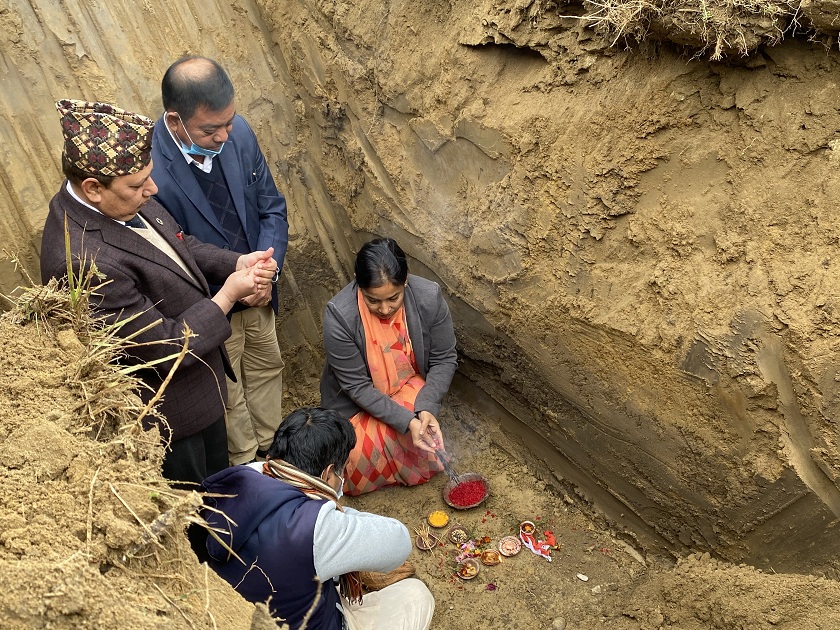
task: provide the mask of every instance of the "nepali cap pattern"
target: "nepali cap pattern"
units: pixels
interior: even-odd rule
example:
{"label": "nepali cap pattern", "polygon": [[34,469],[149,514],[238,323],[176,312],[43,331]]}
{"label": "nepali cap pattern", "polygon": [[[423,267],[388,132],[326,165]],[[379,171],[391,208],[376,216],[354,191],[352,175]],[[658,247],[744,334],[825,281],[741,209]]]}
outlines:
{"label": "nepali cap pattern", "polygon": [[64,151],[67,160],[83,172],[102,176],[121,176],[133,174],[142,170],[151,162],[152,131],[155,124],[152,120],[141,115],[129,112],[109,104],[68,99],[56,101],[56,108],[61,115],[61,124],[64,137]]}

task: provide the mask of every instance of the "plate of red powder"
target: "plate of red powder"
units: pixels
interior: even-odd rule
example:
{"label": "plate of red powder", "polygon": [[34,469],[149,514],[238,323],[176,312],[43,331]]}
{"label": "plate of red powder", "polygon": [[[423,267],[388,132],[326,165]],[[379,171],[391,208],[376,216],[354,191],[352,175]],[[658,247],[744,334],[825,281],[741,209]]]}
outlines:
{"label": "plate of red powder", "polygon": [[442,492],[444,501],[452,508],[462,510],[476,507],[486,500],[490,494],[489,483],[485,477],[477,473],[464,473],[459,475],[459,482],[456,484],[453,480],[449,480],[444,487]]}

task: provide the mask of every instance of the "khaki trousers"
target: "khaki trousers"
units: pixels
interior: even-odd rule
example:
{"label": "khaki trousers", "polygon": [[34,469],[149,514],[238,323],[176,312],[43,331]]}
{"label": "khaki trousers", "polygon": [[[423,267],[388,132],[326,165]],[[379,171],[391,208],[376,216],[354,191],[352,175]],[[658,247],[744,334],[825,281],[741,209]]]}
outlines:
{"label": "khaki trousers", "polygon": [[225,344],[237,381],[228,380],[227,427],[228,454],[231,465],[244,464],[254,459],[257,449],[266,450],[271,444],[276,430],[282,420],[282,372],[284,364],[279,348],[275,325],[275,317],[271,305],[260,307],[252,307],[234,313],[231,317],[231,335]]}

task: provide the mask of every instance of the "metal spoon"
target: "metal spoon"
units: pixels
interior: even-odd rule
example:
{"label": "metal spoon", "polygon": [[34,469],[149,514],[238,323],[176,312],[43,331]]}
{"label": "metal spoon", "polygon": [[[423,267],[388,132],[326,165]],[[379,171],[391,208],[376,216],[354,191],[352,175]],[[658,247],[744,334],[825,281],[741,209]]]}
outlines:
{"label": "metal spoon", "polygon": [[449,462],[449,458],[447,454],[443,451],[439,449],[436,449],[435,452],[442,464],[446,473],[447,473],[450,478],[456,485],[460,483],[460,479],[451,466]]}

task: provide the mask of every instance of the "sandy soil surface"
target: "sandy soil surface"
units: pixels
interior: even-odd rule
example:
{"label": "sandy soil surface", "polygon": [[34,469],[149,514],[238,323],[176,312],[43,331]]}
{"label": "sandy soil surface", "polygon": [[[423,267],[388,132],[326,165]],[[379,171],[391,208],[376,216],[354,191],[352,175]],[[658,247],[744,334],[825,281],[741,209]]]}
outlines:
{"label": "sandy soil surface", "polygon": [[[312,296],[328,295],[343,284],[353,249],[367,234],[394,236],[417,263],[414,270],[440,281],[452,303],[464,375],[535,432],[529,447],[552,449],[580,472],[575,483],[616,530],[632,526],[648,547],[683,555],[699,551],[769,569],[831,575],[837,570],[840,452],[837,447],[838,400],[837,323],[838,56],[818,43],[790,37],[770,47],[765,36],[774,29],[764,15],[752,14],[755,37],[746,37],[750,51],[760,40],[762,48],[745,57],[730,50],[725,63],[706,61],[717,41],[702,51],[647,39],[647,45],[614,46],[570,15],[577,3],[430,1],[422,4],[394,6],[360,0],[295,4],[261,0],[276,31],[284,31],[289,83],[315,104],[294,121],[301,134],[297,145],[313,162],[290,169],[290,182],[304,182],[307,199],[322,209],[314,219],[317,228],[292,248],[299,285]],[[729,15],[730,25],[752,29],[748,16]],[[670,13],[698,17],[688,6]],[[316,233],[326,254],[312,244]]]}
{"label": "sandy soil surface", "polygon": [[[795,629],[840,627],[840,582],[803,575],[765,573],[746,565],[737,566],[697,553],[675,563],[644,557],[613,533],[592,521],[576,495],[556,493],[535,475],[532,467],[511,456],[511,442],[492,419],[475,413],[470,406],[451,399],[442,416],[456,472],[479,472],[488,478],[492,494],[482,506],[468,510],[453,510],[443,501],[442,492],[447,479],[442,473],[423,487],[393,488],[346,500],[355,508],[394,515],[412,528],[423,526],[430,511],[443,510],[451,518],[446,528],[430,530],[444,540],[431,553],[415,548],[410,560],[436,597],[437,607],[433,628],[473,629],[542,628],[645,630],[676,627],[683,630],[780,628]],[[540,531],[551,530],[560,546],[549,562],[525,549],[495,566],[481,566],[478,576],[466,582],[454,576],[456,546],[445,535],[453,523],[465,526],[475,539],[490,536],[493,548],[503,536],[516,535],[521,520],[533,520]]]}
{"label": "sandy soil surface", "polygon": [[[653,11],[623,47],[583,26],[584,3],[449,0],[407,4],[355,1],[205,3],[111,2],[73,12],[58,4],[34,0],[0,9],[5,88],[0,99],[2,162],[0,230],[31,272],[37,273],[38,236],[47,201],[57,188],[59,132],[51,102],[69,96],[113,101],[154,117],[159,113],[158,84],[165,66],[187,51],[223,59],[289,203],[292,238],[284,272],[281,343],[300,391],[288,399],[312,402],[320,364],[319,310],[348,278],[353,249],[369,234],[394,235],[452,297],[464,373],[539,435],[528,447],[554,450],[580,472],[579,480],[550,478],[529,449],[511,442],[494,416],[453,399],[446,416],[457,465],[489,476],[494,493],[485,507],[455,516],[474,532],[495,540],[526,516],[549,524],[563,545],[552,564],[525,552],[465,584],[449,578],[445,547],[413,559],[439,599],[436,628],[549,627],[562,616],[571,628],[836,628],[840,494],[838,318],[838,108],[836,2],[802,2],[794,15],[762,11],[760,4],[731,2],[736,11]],[[3,627],[249,627],[253,610],[191,558],[181,531],[186,503],[162,485],[155,442],[136,432],[133,405],[98,404],[110,396],[74,336],[5,322],[0,375],[0,584]],[[412,528],[441,503],[438,479],[424,488],[386,491],[358,500],[359,505],[400,516]],[[684,558],[674,566],[651,554],[641,564],[620,542],[623,517],[633,516]],[[0,260],[0,288],[8,293],[22,278],[14,264]],[[151,536],[147,527],[175,508],[177,523]],[[818,26],[816,41],[788,26],[793,17]],[[669,40],[636,47],[632,37],[656,31]],[[710,29],[686,30],[676,22],[690,13]],[[763,567],[721,563],[697,550]],[[822,576],[778,574],[783,564]],[[719,48],[729,63],[708,62]]]}
{"label": "sandy soil surface", "polygon": [[[14,322],[15,312],[0,320],[0,445],[0,626],[10,629],[41,628],[248,628],[253,609],[214,573],[198,563],[182,530],[194,502],[190,494],[170,490],[159,472],[163,452],[157,435],[140,432],[136,419],[142,405],[124,376],[100,362],[72,330],[57,331],[42,321]],[[168,514],[168,526],[159,528],[163,514]]]}
{"label": "sandy soil surface", "polygon": [[[159,476],[160,449],[153,436],[136,431],[137,399],[107,367],[96,362],[77,334],[34,322],[12,321],[19,313],[0,320],[0,444],[0,615],[4,628],[265,628],[264,619],[192,555],[182,530],[189,512],[190,496],[171,491]],[[672,566],[644,557],[586,516],[577,496],[553,492],[528,465],[511,456],[511,443],[495,422],[452,398],[442,416],[454,465],[461,472],[479,471],[488,478],[492,494],[483,505],[469,510],[453,511],[442,500],[443,474],[422,487],[389,489],[347,500],[353,507],[395,516],[411,528],[421,527],[430,511],[443,510],[475,538],[488,537],[493,548],[501,537],[516,533],[521,520],[533,520],[539,532],[552,531],[560,547],[549,562],[525,549],[495,566],[484,566],[472,581],[455,578],[455,546],[446,539],[430,552],[415,549],[410,559],[437,599],[433,628],[587,628],[647,629],[662,628],[830,628],[840,626],[840,583],[807,576],[765,574],[745,566],[735,567],[698,554]],[[163,513],[171,516],[170,526],[157,530]],[[95,390],[103,373],[111,386]]]}
{"label": "sandy soil surface", "polygon": [[[705,550],[733,562],[831,575],[840,568],[840,539],[835,534],[840,508],[840,464],[836,420],[840,411],[837,258],[840,61],[836,52],[836,2],[802,2],[797,10],[778,2],[608,3],[614,9],[639,7],[605,29],[587,27],[600,3],[497,0],[437,0],[400,6],[371,0],[203,2],[112,1],[73,12],[54,2],[34,0],[0,10],[0,45],[6,65],[0,108],[0,143],[7,157],[0,165],[0,231],[30,272],[37,275],[38,237],[48,201],[60,184],[55,99],[71,96],[112,101],[155,118],[160,112],[159,81],[169,62],[190,51],[222,59],[237,87],[237,108],[251,122],[288,204],[291,240],[284,267],[281,341],[291,380],[316,385],[320,366],[320,314],[327,299],[350,278],[353,252],[369,234],[395,236],[426,276],[439,279],[453,305],[464,375],[535,432],[530,446],[552,449],[580,473],[573,482],[616,530],[631,527],[653,547],[681,554]],[[19,269],[0,259],[0,290],[8,292],[20,281]],[[720,43],[723,61],[709,61]]]}

